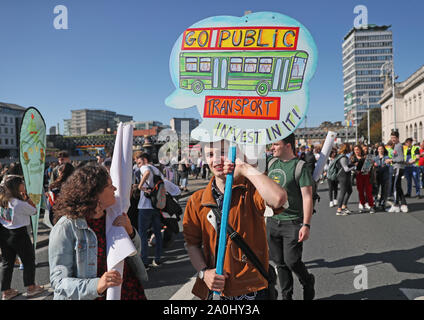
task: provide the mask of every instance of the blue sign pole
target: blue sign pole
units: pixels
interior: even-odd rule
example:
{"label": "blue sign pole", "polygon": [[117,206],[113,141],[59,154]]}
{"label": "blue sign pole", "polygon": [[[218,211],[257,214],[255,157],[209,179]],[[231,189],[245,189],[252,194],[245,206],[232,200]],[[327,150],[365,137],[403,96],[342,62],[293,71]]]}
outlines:
{"label": "blue sign pole", "polygon": [[[233,173],[227,174],[224,194],[223,205],[221,220],[220,233],[218,247],[216,273],[223,276],[223,270],[225,254],[226,249],[227,233],[226,231],[227,227],[229,210],[230,210],[232,192],[233,178]],[[229,151],[228,157],[232,163],[235,163],[236,157],[236,146],[230,146]],[[215,296],[221,294],[218,292],[214,291]]]}

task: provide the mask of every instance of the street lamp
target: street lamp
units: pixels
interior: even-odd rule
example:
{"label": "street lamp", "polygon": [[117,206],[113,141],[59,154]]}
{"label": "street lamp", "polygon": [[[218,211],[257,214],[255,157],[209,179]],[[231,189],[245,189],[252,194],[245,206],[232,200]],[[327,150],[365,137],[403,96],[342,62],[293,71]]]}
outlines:
{"label": "street lamp", "polygon": [[391,72],[392,86],[393,106],[394,129],[395,132],[397,130],[396,125],[396,110],[395,103],[396,105],[395,96],[395,79],[394,68],[393,59],[392,61],[388,61],[383,64],[380,69],[380,76],[384,76],[385,74],[384,70],[385,71],[388,73]]}

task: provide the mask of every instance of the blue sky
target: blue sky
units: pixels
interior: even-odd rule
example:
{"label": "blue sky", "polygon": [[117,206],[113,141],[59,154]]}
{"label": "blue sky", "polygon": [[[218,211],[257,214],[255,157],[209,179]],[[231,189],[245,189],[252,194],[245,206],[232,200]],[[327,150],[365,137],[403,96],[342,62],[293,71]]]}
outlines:
{"label": "blue sky", "polygon": [[[424,0],[389,1],[311,0],[296,1],[266,0],[257,1],[245,0],[184,1],[108,0],[0,0],[0,101],[39,108],[45,119],[48,128],[59,123],[63,131],[63,119],[70,118],[72,109],[93,108],[102,108],[134,116],[135,121],[158,120],[168,124],[171,117],[200,117],[196,108],[177,110],[167,107],[164,102],[174,89],[169,72],[169,57],[174,43],[182,32],[193,24],[205,18],[220,15],[242,16],[246,10],[280,12],[297,20],[308,28],[315,40],[319,54],[317,69],[314,77],[310,82],[310,101],[307,126],[315,126],[326,120],[335,121],[343,119],[343,95],[341,46],[344,37],[353,26],[355,5],[363,4],[368,8],[368,23],[380,25],[393,25],[395,71],[401,82],[424,64],[424,18]],[[55,15],[53,11],[56,5],[65,5],[68,10],[69,30],[56,30],[53,26]]]}

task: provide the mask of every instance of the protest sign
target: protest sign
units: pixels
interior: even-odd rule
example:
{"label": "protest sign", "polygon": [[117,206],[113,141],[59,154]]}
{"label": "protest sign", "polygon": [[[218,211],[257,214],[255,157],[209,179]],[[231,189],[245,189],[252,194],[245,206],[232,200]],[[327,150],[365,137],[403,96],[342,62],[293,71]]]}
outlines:
{"label": "protest sign", "polygon": [[267,12],[258,12],[241,17],[223,16],[211,17],[196,23],[184,31],[177,40],[171,53],[170,64],[171,77],[176,89],[165,101],[168,106],[179,109],[195,106],[204,121],[190,133],[193,139],[207,142],[225,139],[239,144],[254,145],[265,145],[285,138],[300,125],[308,109],[309,91],[308,84],[315,71],[317,62],[317,51],[314,40],[308,30],[296,20],[279,13]]}

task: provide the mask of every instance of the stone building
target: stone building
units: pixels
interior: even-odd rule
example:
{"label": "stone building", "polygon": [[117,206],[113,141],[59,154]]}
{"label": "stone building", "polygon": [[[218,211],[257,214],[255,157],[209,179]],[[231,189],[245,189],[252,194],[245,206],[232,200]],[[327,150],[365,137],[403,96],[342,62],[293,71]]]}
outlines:
{"label": "stone building", "polygon": [[381,106],[382,120],[382,138],[385,143],[390,139],[390,134],[395,125],[399,132],[400,140],[403,141],[408,138],[413,138],[414,142],[421,142],[424,138],[423,126],[424,122],[424,65],[402,82],[395,84],[395,100],[393,99],[392,86],[391,81],[386,81],[385,88],[382,97],[379,102]]}

